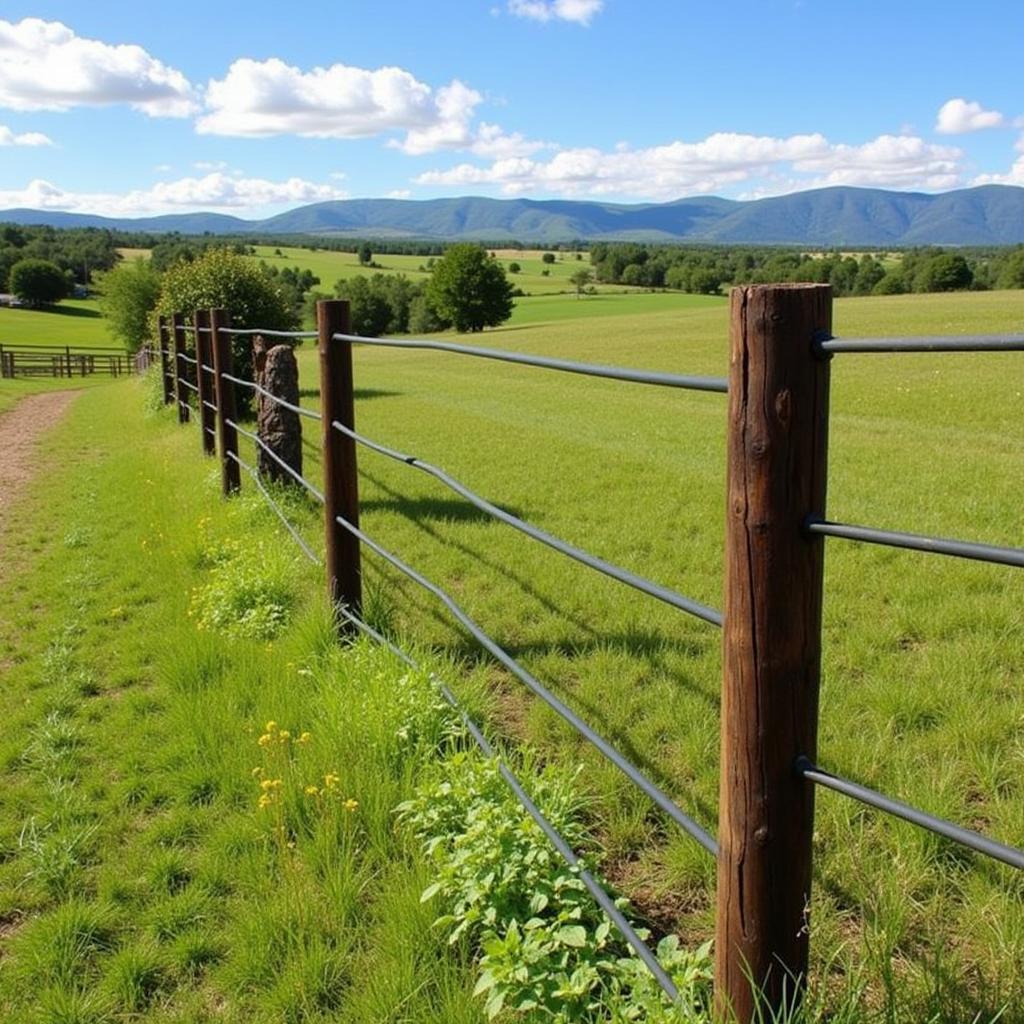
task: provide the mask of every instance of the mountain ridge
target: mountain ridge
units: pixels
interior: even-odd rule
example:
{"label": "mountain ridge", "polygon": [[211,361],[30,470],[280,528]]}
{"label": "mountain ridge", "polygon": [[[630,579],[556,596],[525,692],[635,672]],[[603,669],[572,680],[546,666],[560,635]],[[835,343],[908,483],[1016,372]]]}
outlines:
{"label": "mountain ridge", "polygon": [[225,214],[200,212],[137,218],[111,218],[95,215],[19,208],[0,211],[0,222],[68,227],[93,227],[161,233],[236,235],[306,234],[325,237],[404,238],[446,242],[462,240],[550,243],[607,240],[721,244],[769,244],[833,247],[924,245],[1000,245],[1024,243],[1024,187],[989,185],[935,194],[837,186],[745,201],[709,196],[689,197],[665,203],[621,204],[585,200],[466,197],[423,200],[381,199],[336,200],[305,205],[262,220],[247,220]]}

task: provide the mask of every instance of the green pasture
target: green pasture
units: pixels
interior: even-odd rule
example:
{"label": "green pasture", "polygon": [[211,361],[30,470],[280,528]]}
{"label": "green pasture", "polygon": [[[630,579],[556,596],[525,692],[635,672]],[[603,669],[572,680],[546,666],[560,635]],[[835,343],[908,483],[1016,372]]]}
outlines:
{"label": "green pasture", "polygon": [[[490,499],[560,536],[713,606],[721,606],[725,398],[592,380],[443,354],[364,347],[356,355],[358,430],[440,466]],[[820,764],[1017,846],[1024,844],[1024,748],[1021,744],[1024,582],[1015,570],[830,540],[828,548]],[[717,804],[719,637],[714,629],[625,590],[482,516],[424,474],[360,450],[362,521],[368,533],[449,590],[479,623],[713,831]],[[819,793],[813,925],[816,966],[839,984],[866,984],[870,1003],[900,1020],[963,1020],[1013,1006],[1003,1021],[1024,1020],[1024,893],[1020,876],[828,792]],[[1024,527],[1018,494],[1024,444],[1024,386],[1019,355],[837,356],[834,360],[828,515],[855,523],[1021,546]],[[714,867],[697,845],[665,823],[625,781],[501,671],[489,668],[502,710],[493,725],[562,761],[580,759],[606,868],[656,923],[696,941],[712,932]],[[701,374],[725,374],[727,367],[727,308],[719,299],[670,306],[670,296],[629,296],[629,305],[666,300],[657,311],[506,326],[470,342],[594,361]],[[1024,294],[1005,292],[842,300],[834,308],[837,335],[1014,331],[1024,326]],[[434,599],[368,554],[365,571],[376,605],[395,630],[475,663],[483,656]],[[317,404],[315,352],[305,347],[299,355],[306,404]],[[310,430],[307,471],[317,479],[316,433]],[[306,527],[315,541],[321,529],[312,515]]]}
{"label": "green pasture", "polygon": [[[276,255],[277,246],[255,246],[257,259],[261,259],[272,265],[293,266],[310,270],[321,279],[320,290],[331,291],[336,281],[343,278],[380,273],[403,273],[413,282],[429,280],[428,261],[431,257],[395,254],[373,253],[373,261],[380,266],[374,268],[360,265],[356,253],[308,250],[304,248],[280,247],[280,255]],[[509,281],[530,295],[553,294],[575,290],[569,279],[576,270],[589,267],[589,257],[585,252],[579,262],[573,253],[557,253],[555,264],[543,264],[541,251],[492,250],[507,271],[511,262],[518,262],[522,269],[516,274],[509,273]],[[626,291],[620,286],[596,285],[599,290]],[[550,272],[546,277],[542,272],[546,269]]]}
{"label": "green pasture", "polygon": [[[4,661],[32,683],[65,616],[76,622],[74,662],[114,675],[109,702],[82,705],[83,756],[96,758],[126,735],[123,758],[103,777],[92,761],[79,790],[99,808],[122,807],[134,771],[167,795],[134,824],[125,860],[144,876],[148,849],[181,851],[192,877],[210,886],[210,862],[234,863],[217,843],[241,826],[244,800],[222,773],[241,771],[252,737],[225,710],[254,726],[265,716],[324,716],[348,698],[287,674],[317,646],[317,569],[295,569],[307,610],[273,647],[238,641],[210,669],[211,649],[186,620],[187,592],[201,578],[196,531],[232,535],[245,515],[277,550],[291,550],[273,520],[243,503],[219,503],[215,464],[202,458],[196,425],[178,426],[170,409],[142,420],[136,384],[123,382],[84,397],[50,449],[81,463],[74,473],[42,483],[21,521],[27,562],[41,568],[18,579]],[[715,607],[722,602],[725,397],[598,380],[432,352],[361,346],[356,350],[357,430],[445,469],[484,496],[561,537]],[[829,540],[819,761],[824,767],[1014,845],[1024,846],[1024,629],[1024,583],[1018,570]],[[361,524],[368,534],[446,588],[488,632],[629,756],[704,826],[714,832],[718,794],[720,637],[715,630],[593,573],[484,516],[424,473],[360,449]],[[817,1019],[884,1023],[1024,1022],[1024,880],[1016,873],[833,794],[819,790],[812,928]],[[833,360],[828,515],[852,523],[1024,546],[1019,482],[1024,461],[1024,378],[1020,354],[836,356]],[[658,933],[676,931],[693,946],[713,932],[714,864],[477,647],[436,600],[368,553],[363,557],[367,616],[396,637],[464,666],[451,680],[483,710],[493,734],[534,747],[542,761],[576,765],[602,867]],[[583,360],[698,374],[727,373],[728,305],[720,298],[637,294],[524,301],[510,325],[458,341]],[[834,306],[836,335],[1006,333],[1024,329],[1024,292],[843,299]],[[16,832],[33,813],[37,777],[17,767],[48,721],[52,690],[42,681],[27,699],[9,688],[9,724],[5,875],[14,881],[27,870]],[[162,960],[169,988],[211,1005],[238,977],[235,943],[245,950],[235,900],[272,900],[256,878],[267,863],[245,852],[245,883],[203,906],[217,947],[195,996],[173,960]],[[420,1001],[402,1017],[366,1013],[365,1020],[474,1020],[460,969],[416,933],[430,967],[409,982]],[[371,938],[430,921],[413,911],[415,859],[397,900],[369,901],[368,963],[391,964]],[[160,903],[145,878],[117,920],[133,919],[119,944],[150,943]],[[32,985],[35,939],[15,937],[13,959],[0,959],[0,995]],[[83,869],[85,899],[111,903],[109,852]],[[318,508],[295,498],[287,512],[314,547],[323,548]],[[318,405],[316,354],[309,342],[298,350],[303,405]],[[217,776],[215,800],[191,804],[178,787],[205,770]],[[307,475],[320,480],[317,425],[304,420]],[[189,845],[155,839],[179,817],[198,820]],[[85,544],[55,524],[73,495]],[[413,855],[382,840],[373,850],[382,888],[390,857]],[[349,717],[348,757],[373,738]],[[161,560],[147,564],[138,552],[158,534]],[[90,960],[99,992],[107,961]],[[45,892],[28,910],[48,913]],[[292,978],[313,967],[300,957]],[[44,627],[29,628],[41,605]]]}
{"label": "green pasture", "polygon": [[[70,299],[53,306],[38,310],[19,308],[0,307],[0,345],[16,348],[33,348],[39,346],[79,346],[118,347],[118,343],[111,335],[95,299],[76,300]],[[0,413],[9,408],[23,395],[68,388],[90,388],[110,382],[108,377],[98,374],[84,378],[20,377],[13,379],[0,379]]]}

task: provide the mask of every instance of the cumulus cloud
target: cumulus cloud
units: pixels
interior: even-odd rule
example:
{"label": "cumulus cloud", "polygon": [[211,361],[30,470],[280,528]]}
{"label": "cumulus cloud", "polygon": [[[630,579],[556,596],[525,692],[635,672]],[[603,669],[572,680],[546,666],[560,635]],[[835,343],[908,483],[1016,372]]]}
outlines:
{"label": "cumulus cloud", "polygon": [[563,149],[545,161],[517,155],[500,158],[485,166],[463,163],[449,169],[428,171],[415,179],[418,184],[456,187],[493,186],[510,195],[537,192],[570,195],[617,195],[659,199],[716,192],[765,176],[797,173],[794,189],[833,184],[864,185],[894,188],[948,188],[960,183],[961,150],[932,144],[915,137],[884,135],[862,145],[833,144],[820,132],[779,138],[733,133],[716,133],[691,144],[680,141],[639,150],[620,145],[612,151],[589,148]]}
{"label": "cumulus cloud", "polygon": [[586,26],[603,7],[603,0],[508,0],[508,10],[512,15],[542,22],[557,20],[571,22]]}
{"label": "cumulus cloud", "polygon": [[1002,125],[1005,117],[1000,112],[984,109],[978,102],[966,100],[962,98],[952,98],[942,105],[938,112],[935,130],[943,134],[962,134]]}
{"label": "cumulus cloud", "polygon": [[1021,154],[1012,165],[1009,171],[1005,174],[996,174],[990,173],[977,176],[970,184],[975,185],[998,184],[1024,186],[1024,134],[1015,143],[1015,151]]}
{"label": "cumulus cloud", "polygon": [[34,147],[52,145],[52,140],[44,134],[36,132],[31,132],[16,134],[6,126],[0,125],[0,147],[9,146],[19,146]]}
{"label": "cumulus cloud", "polygon": [[284,181],[278,181],[213,173],[200,177],[187,177],[172,181],[160,182],[146,190],[133,190],[126,193],[91,193],[68,191],[39,178],[20,190],[0,190],[0,208],[19,207],[100,214],[110,216],[140,216],[198,210],[245,212],[251,210],[346,198],[347,193],[331,185],[320,184],[293,177]]}
{"label": "cumulus cloud", "polygon": [[469,142],[472,113],[481,100],[480,94],[457,80],[435,90],[397,66],[371,70],[340,64],[304,71],[277,58],[260,61],[245,58],[234,61],[223,79],[210,81],[206,93],[206,111],[196,124],[200,133],[234,136],[264,137],[287,134],[316,138],[361,138],[394,131],[407,133],[398,145],[409,153],[424,153]]}
{"label": "cumulus cloud", "polygon": [[184,117],[196,112],[195,90],[181,72],[164,64],[136,45],[111,45],[97,40],[80,37],[62,23],[28,17],[17,23],[0,20],[0,106],[18,110],[42,110],[65,111],[78,106],[102,106],[124,103],[153,117]]}

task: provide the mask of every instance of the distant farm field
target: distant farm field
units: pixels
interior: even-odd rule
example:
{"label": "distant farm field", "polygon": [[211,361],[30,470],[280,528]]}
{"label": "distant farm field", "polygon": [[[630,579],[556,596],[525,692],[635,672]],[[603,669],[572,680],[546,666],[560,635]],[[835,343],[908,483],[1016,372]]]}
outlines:
{"label": "distant farm field", "polygon": [[[373,253],[373,262],[380,265],[375,268],[360,265],[356,253],[321,251],[290,247],[256,246],[256,258],[277,266],[297,266],[301,269],[308,269],[321,279],[321,290],[331,291],[337,280],[354,276],[388,272],[404,274],[414,281],[426,281],[429,277],[428,262],[432,257],[379,253]],[[573,253],[556,253],[555,263],[544,264],[542,250],[492,250],[507,272],[511,263],[519,263],[521,270],[515,273],[509,272],[509,281],[529,294],[550,294],[575,290],[569,279],[576,270],[590,267],[589,255],[583,252],[579,261]],[[597,285],[598,290],[626,291],[622,286]]]}

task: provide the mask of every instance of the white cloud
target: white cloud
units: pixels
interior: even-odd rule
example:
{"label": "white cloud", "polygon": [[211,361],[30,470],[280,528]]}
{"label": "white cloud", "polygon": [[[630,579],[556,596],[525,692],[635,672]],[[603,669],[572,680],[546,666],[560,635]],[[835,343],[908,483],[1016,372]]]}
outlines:
{"label": "white cloud", "polygon": [[540,150],[556,148],[552,144],[527,139],[520,132],[506,133],[499,125],[482,122],[479,126],[474,139],[468,148],[476,155],[488,159],[499,159],[528,156]]}
{"label": "white cloud", "polygon": [[1005,119],[1000,112],[984,110],[979,103],[961,98],[952,98],[942,105],[938,112],[935,130],[943,134],[962,134],[1002,125]]}
{"label": "white cloud", "polygon": [[1015,161],[1006,174],[994,174],[990,173],[979,175],[972,180],[971,185],[998,184],[1024,186],[1024,134],[1016,142],[1014,146],[1015,151],[1021,154]]}
{"label": "white cloud", "polygon": [[164,64],[136,45],[115,45],[80,37],[62,23],[27,18],[17,23],[0,20],[0,106],[18,110],[42,110],[65,111],[78,106],[100,106],[126,104],[151,116],[184,117],[196,112],[195,91],[181,72]]}
{"label": "white cloud", "polygon": [[513,15],[543,22],[558,20],[571,22],[586,26],[603,8],[603,0],[508,0],[508,10]]}
{"label": "white cloud", "polygon": [[396,189],[388,192],[386,198],[402,200],[409,199],[411,196],[411,190],[407,189]]}
{"label": "white cloud", "polygon": [[210,81],[206,93],[207,112],[196,122],[199,133],[233,136],[263,137],[286,134],[317,138],[361,138],[394,131],[406,132],[405,140],[397,144],[408,153],[424,153],[470,141],[469,125],[475,106],[481,102],[481,95],[457,80],[435,90],[398,66],[370,70],[338,64],[305,72],[274,57],[263,62],[245,58],[234,61],[223,79]]}
{"label": "white cloud", "polygon": [[223,171],[227,169],[227,163],[223,161],[197,161],[192,165],[196,170],[210,172]]}
{"label": "white cloud", "polygon": [[89,213],[111,216],[140,216],[199,210],[244,212],[266,208],[346,198],[347,193],[332,186],[294,178],[278,181],[213,173],[200,178],[190,177],[159,183],[148,189],[118,193],[88,193],[67,191],[49,182],[37,179],[21,190],[0,190],[0,208],[19,207]]}
{"label": "white cloud", "polygon": [[521,156],[502,157],[485,166],[464,163],[447,170],[428,171],[415,179],[418,184],[463,187],[494,186],[509,195],[536,192],[567,195],[614,195],[661,199],[718,192],[755,179],[796,173],[793,188],[840,184],[901,188],[948,188],[960,183],[962,152],[956,148],[933,145],[918,138],[884,135],[862,145],[835,144],[819,133],[778,138],[719,132],[695,143],[677,142],[641,149],[617,147],[612,152],[591,148],[564,149],[545,161]]}
{"label": "white cloud", "polygon": [[44,134],[36,132],[31,132],[16,134],[6,126],[0,124],[0,147],[11,146],[18,146],[33,147],[53,145],[52,140]]}

